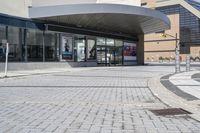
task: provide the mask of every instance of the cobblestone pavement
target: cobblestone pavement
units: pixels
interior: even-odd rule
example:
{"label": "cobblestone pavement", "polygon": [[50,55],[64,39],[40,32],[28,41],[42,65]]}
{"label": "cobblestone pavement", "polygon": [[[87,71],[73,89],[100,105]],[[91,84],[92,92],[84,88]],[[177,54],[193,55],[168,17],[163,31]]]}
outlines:
{"label": "cobblestone pavement", "polygon": [[2,79],[0,81],[0,132],[17,133],[38,133],[42,132],[47,133],[53,132],[60,133],[64,132],[69,133],[135,133],[158,133],[176,133],[183,132],[188,133],[192,132],[196,133],[200,133],[200,123],[190,118],[186,115],[176,116],[157,116],[148,110],[153,109],[159,109],[170,108],[161,102],[158,98],[153,95],[148,87],[148,80],[153,76],[165,74],[171,72],[172,67],[155,67],[142,66],[136,67],[94,68],[90,70],[86,70],[75,72],[56,73],[41,75],[36,75],[12,78]]}

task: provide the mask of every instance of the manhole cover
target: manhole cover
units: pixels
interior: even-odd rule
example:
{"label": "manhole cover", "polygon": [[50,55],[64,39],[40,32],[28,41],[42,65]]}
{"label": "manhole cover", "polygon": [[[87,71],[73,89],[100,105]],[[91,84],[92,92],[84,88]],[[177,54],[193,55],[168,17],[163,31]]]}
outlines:
{"label": "manhole cover", "polygon": [[183,109],[179,108],[170,108],[168,109],[153,110],[149,110],[152,112],[156,115],[164,116],[169,115],[180,115],[187,114],[191,114],[191,113]]}

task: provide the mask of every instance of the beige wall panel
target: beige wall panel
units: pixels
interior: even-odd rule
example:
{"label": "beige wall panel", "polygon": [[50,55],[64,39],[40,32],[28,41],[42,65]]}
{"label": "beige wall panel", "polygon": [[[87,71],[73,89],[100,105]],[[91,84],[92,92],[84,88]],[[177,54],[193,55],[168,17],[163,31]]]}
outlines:
{"label": "beige wall panel", "polygon": [[161,42],[157,41],[159,42],[145,42],[145,46],[144,50],[147,51],[158,51],[171,50],[175,50],[176,45],[174,44],[176,44],[175,41],[163,41],[165,42],[159,41]]}
{"label": "beige wall panel", "polygon": [[92,3],[109,3],[120,4],[131,5],[140,6],[141,2],[141,0],[31,0],[33,1],[32,4],[34,6],[44,6],[57,5],[72,4],[77,4]]}
{"label": "beige wall panel", "polygon": [[165,57],[169,58],[172,57],[170,58],[174,58],[175,57],[175,53],[173,52],[145,52],[144,57],[145,55],[145,61],[159,61],[159,57],[160,57],[167,58]]}
{"label": "beige wall panel", "polygon": [[15,16],[28,18],[28,6],[31,6],[31,0],[0,0],[0,11],[1,13],[10,15]]}
{"label": "beige wall panel", "polygon": [[198,57],[200,57],[200,43],[198,48],[198,46],[192,46],[190,47],[191,57],[195,57],[193,58]]}
{"label": "beige wall panel", "polygon": [[[175,56],[175,42],[173,41],[166,41],[162,42],[149,42],[147,43],[146,41],[145,46],[145,60],[146,62],[147,58],[153,59],[154,61],[158,61],[159,59],[159,57],[168,58],[174,58]],[[165,51],[167,52],[164,52]]]}
{"label": "beige wall panel", "polygon": [[121,4],[127,5],[140,6],[141,4],[141,0],[97,0],[97,3],[108,3]]}

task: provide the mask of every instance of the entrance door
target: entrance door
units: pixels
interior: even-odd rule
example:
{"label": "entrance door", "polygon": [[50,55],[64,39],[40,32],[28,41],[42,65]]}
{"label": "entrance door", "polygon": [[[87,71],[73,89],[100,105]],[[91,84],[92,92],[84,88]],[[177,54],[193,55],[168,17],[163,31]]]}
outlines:
{"label": "entrance door", "polygon": [[122,65],[122,47],[106,46],[98,46],[97,49],[97,63],[100,65],[109,66],[118,65]]}
{"label": "entrance door", "polygon": [[122,47],[107,47],[107,65],[122,65]]}
{"label": "entrance door", "polygon": [[122,56],[123,52],[122,53],[123,48],[121,47],[115,47],[115,64],[118,65],[122,65],[123,63],[123,54]]}
{"label": "entrance door", "polygon": [[102,66],[106,65],[106,47],[104,46],[97,46],[97,64],[100,65],[104,65]]}
{"label": "entrance door", "polygon": [[107,47],[106,61],[107,65],[115,65],[115,47]]}

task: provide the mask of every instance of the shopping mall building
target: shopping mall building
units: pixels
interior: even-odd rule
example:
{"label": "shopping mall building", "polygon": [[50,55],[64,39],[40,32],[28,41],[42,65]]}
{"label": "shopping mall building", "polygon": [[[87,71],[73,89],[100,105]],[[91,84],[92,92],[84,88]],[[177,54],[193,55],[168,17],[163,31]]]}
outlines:
{"label": "shopping mall building", "polygon": [[103,66],[112,65],[125,65],[144,64],[144,34],[147,33],[159,32],[170,27],[170,22],[167,16],[160,12],[147,8],[141,7],[141,0],[68,0],[18,0],[16,1],[10,0],[0,1],[0,61],[5,62],[5,42],[9,42],[9,62],[13,62],[17,63],[24,62],[63,62],[85,66],[95,66],[99,65]]}
{"label": "shopping mall building", "polygon": [[165,31],[168,34],[172,36],[166,36],[165,38],[161,37],[159,32],[151,34],[145,35],[145,61],[157,61],[160,59],[169,60],[173,60],[175,56],[175,52],[176,42],[175,37],[177,33],[177,36],[180,43],[180,51],[181,55],[180,58],[184,61],[186,57],[185,56],[189,54],[191,57],[191,61],[200,61],[200,0],[142,0],[142,6],[155,9],[165,14],[169,17],[171,24],[171,28]]}

